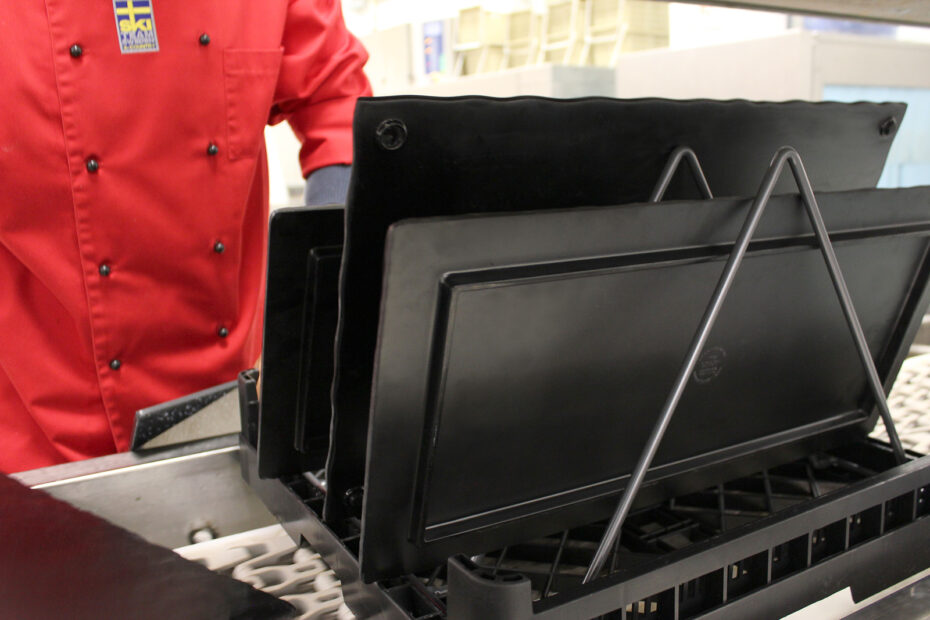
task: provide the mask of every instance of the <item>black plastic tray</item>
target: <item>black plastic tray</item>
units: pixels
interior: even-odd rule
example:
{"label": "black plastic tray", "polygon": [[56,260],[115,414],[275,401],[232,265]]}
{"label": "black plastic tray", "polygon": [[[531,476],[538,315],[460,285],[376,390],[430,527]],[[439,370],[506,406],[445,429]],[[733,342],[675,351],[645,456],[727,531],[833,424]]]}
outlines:
{"label": "black plastic tray", "polygon": [[265,319],[264,326],[261,411],[258,422],[259,472],[264,478],[322,468],[325,464],[332,415],[330,392],[333,374],[333,351],[337,318],[338,276],[342,250],[344,215],[343,207],[302,207],[276,210],[272,215],[269,230],[269,252]]}
{"label": "black plastic tray", "polygon": [[[408,220],[394,225],[388,235],[368,448],[361,553],[362,576],[373,581],[430,568],[456,553],[472,554],[609,516],[657,418],[751,202],[747,199],[718,199],[514,214]],[[875,420],[864,374],[805,212],[794,195],[772,199],[648,476],[638,503],[652,503],[866,435]],[[882,382],[889,390],[929,301],[930,187],[896,190],[865,190],[816,195]]]}
{"label": "black plastic tray", "polygon": [[[347,210],[347,234],[341,274],[340,311],[334,391],[334,418],[327,470],[329,489],[325,516],[332,522],[358,513],[345,499],[358,496],[363,485],[373,366],[380,302],[385,234],[390,224],[410,217],[515,211],[631,203],[647,199],[670,153],[679,146],[692,147],[702,162],[710,186],[717,195],[753,195],[774,151],[784,144],[792,144],[804,160],[814,187],[824,191],[874,186],[880,176],[890,143],[905,111],[904,104],[776,103],[606,99],[556,100],[527,97],[505,100],[476,97],[445,99],[398,97],[361,100],[356,110],[354,168]],[[692,180],[681,174],[670,186],[667,198],[691,198],[699,196]],[[789,178],[778,184],[778,191],[795,191]]]}

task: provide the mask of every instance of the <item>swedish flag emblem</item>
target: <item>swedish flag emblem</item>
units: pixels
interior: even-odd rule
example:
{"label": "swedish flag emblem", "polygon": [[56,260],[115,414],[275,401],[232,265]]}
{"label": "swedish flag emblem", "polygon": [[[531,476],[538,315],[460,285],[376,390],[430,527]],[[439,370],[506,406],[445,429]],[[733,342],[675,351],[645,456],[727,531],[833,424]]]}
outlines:
{"label": "swedish flag emblem", "polygon": [[159,50],[153,10],[153,0],[113,0],[114,10],[118,36],[122,53],[155,52]]}

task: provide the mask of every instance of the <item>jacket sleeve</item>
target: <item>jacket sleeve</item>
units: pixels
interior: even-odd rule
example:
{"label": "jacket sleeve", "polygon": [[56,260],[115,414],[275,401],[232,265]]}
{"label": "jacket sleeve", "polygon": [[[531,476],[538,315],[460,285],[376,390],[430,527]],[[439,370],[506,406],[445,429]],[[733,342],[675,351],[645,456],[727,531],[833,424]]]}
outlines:
{"label": "jacket sleeve", "polygon": [[371,88],[362,68],[369,57],[363,46],[346,28],[339,0],[291,0],[282,37],[283,57],[269,122],[274,124],[287,119],[301,143],[300,156],[301,168],[305,177],[318,168],[335,164],[350,164],[352,157],[352,122],[357,97],[371,95]]}

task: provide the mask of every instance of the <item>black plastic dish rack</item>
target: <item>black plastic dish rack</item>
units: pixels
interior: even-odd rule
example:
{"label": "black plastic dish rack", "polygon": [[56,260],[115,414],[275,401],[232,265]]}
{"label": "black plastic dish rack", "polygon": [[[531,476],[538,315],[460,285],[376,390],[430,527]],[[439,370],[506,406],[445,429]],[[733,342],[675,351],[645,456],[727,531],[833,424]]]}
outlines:
{"label": "black plastic dish rack", "polygon": [[[325,492],[313,476],[263,480],[257,476],[254,446],[244,434],[241,447],[244,477],[295,540],[304,542],[320,553],[340,578],[347,606],[359,617],[431,619],[470,619],[595,618],[656,620],[692,618],[778,618],[849,587],[858,602],[930,567],[930,456],[896,466],[890,447],[877,441],[865,441],[632,512],[603,577],[588,585],[580,584],[606,525],[601,522],[526,541],[474,557],[457,556],[430,572],[369,584],[361,581],[358,560],[359,530],[333,532],[320,518]],[[245,389],[254,389],[254,381],[244,380]]]}
{"label": "black plastic dish rack", "polygon": [[[930,299],[930,188],[871,190],[880,173],[901,105],[586,100],[394,99],[361,101],[356,112],[354,173],[347,207],[280,211],[271,220],[261,404],[253,371],[240,375],[243,475],[292,535],[320,552],[342,582],[346,603],[360,617],[481,619],[755,617],[781,616],[849,586],[858,601],[930,566],[927,511],[930,458],[904,453],[885,400]],[[888,446],[866,438],[879,418],[888,430]],[[690,183],[675,172],[686,160],[694,174]],[[713,199],[710,187],[726,195],[750,197]],[[606,165],[620,165],[618,175],[603,174]],[[801,154],[821,192],[815,194]]]}

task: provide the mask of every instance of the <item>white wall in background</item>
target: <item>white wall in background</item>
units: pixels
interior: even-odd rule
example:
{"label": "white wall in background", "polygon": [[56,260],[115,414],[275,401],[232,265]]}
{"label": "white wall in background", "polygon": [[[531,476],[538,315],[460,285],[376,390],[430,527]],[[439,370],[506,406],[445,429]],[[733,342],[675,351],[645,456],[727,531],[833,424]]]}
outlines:
{"label": "white wall in background", "polygon": [[540,12],[544,10],[546,0],[373,0],[344,0],[343,9],[347,26],[358,36],[365,36],[374,31],[388,29],[403,25],[456,17],[461,9],[480,5],[488,11],[504,13],[531,8]]}
{"label": "white wall in background", "polygon": [[422,25],[404,24],[387,29],[372,32],[362,37],[362,41],[369,53],[369,59],[365,69],[375,96],[380,96],[404,92],[409,86],[420,79],[414,66],[413,50],[419,50],[419,46],[415,45],[422,33]]}
{"label": "white wall in background", "polygon": [[275,126],[265,128],[266,151],[268,156],[269,176],[270,204],[272,209],[287,206],[294,206],[302,204],[304,181],[298,159],[300,144],[287,122],[283,122]]}
{"label": "white wall in background", "polygon": [[616,97],[656,96],[674,98],[740,98],[777,101],[795,99],[820,100],[826,85],[875,86],[922,88],[930,87],[930,45],[885,38],[829,33],[813,33],[805,31],[790,31],[784,34],[767,38],[687,49],[671,49],[634,53],[621,56],[616,72]]}
{"label": "white wall in background", "polygon": [[760,39],[687,49],[659,50],[627,54],[620,57],[616,71],[616,96],[624,98],[654,96],[680,99],[701,98],[727,99],[738,98],[775,101],[812,98],[813,34],[793,30],[786,34]]}
{"label": "white wall in background", "polygon": [[694,4],[672,3],[669,6],[669,43],[671,48],[686,48],[768,37],[784,33],[789,28],[789,16],[779,13],[703,6]]}
{"label": "white wall in background", "polygon": [[468,95],[481,95],[495,97],[511,97],[529,95],[562,98],[573,98],[589,96],[614,96],[614,73],[610,68],[545,65],[539,65],[505,70],[498,72],[467,76],[455,80],[438,82],[411,87],[406,91],[411,94],[446,97]]}

